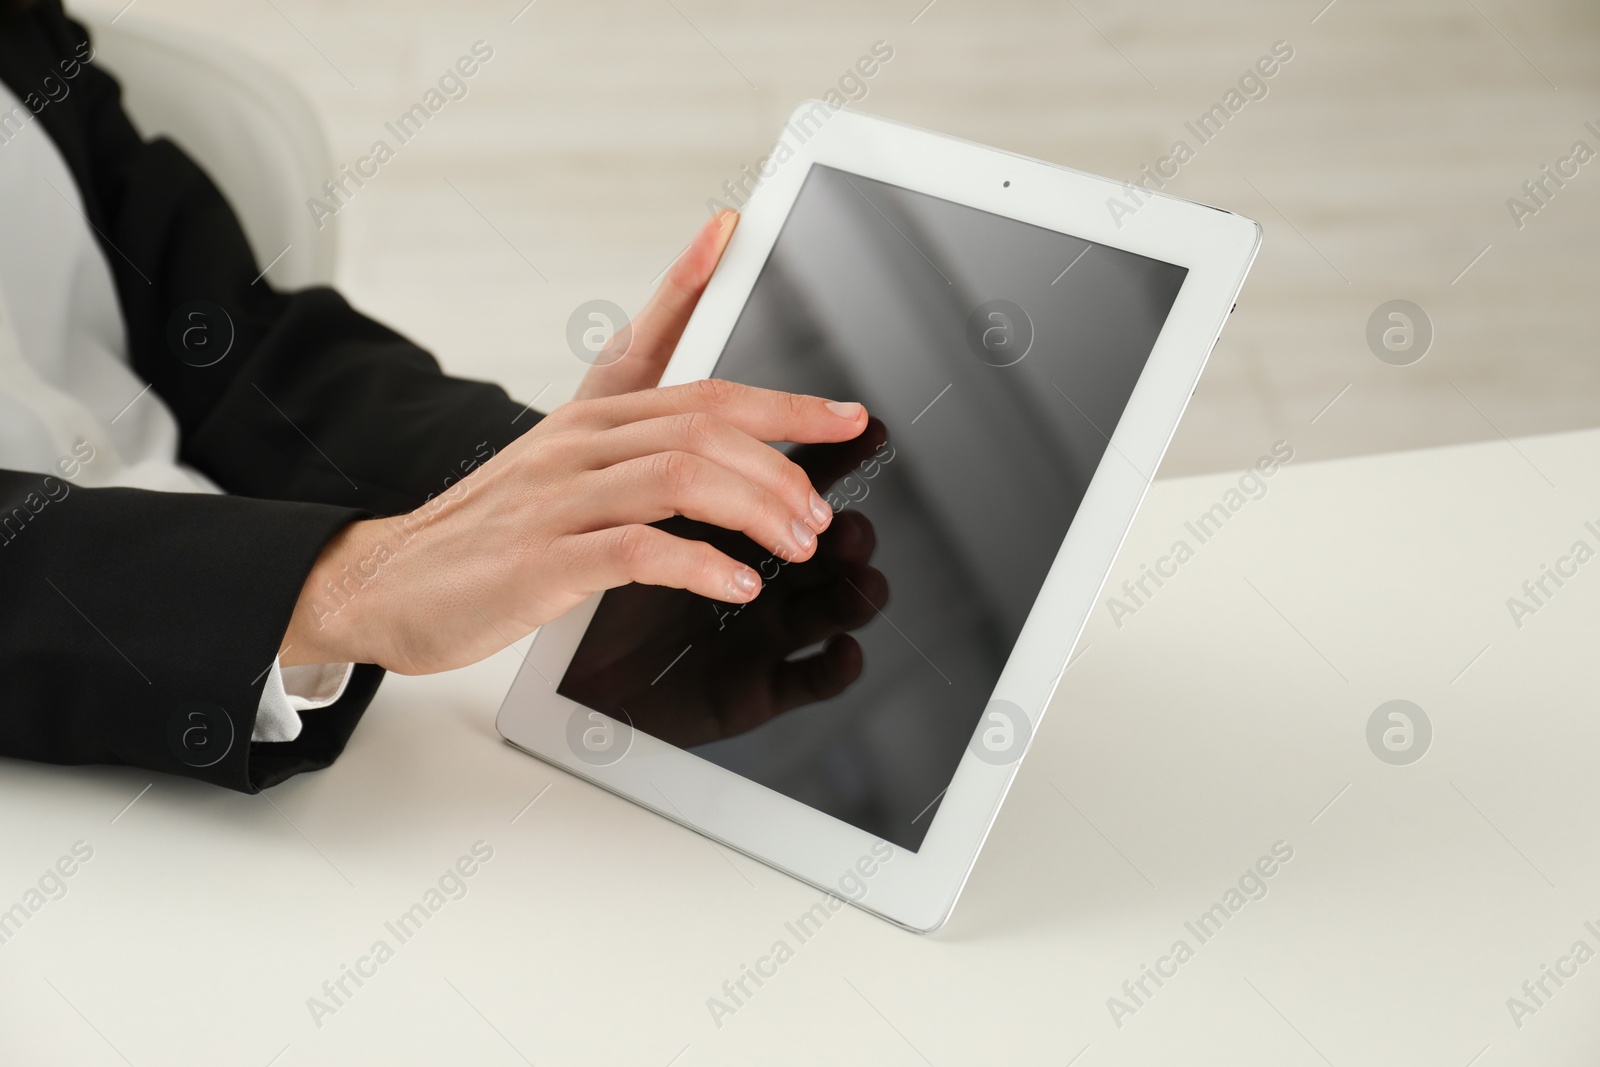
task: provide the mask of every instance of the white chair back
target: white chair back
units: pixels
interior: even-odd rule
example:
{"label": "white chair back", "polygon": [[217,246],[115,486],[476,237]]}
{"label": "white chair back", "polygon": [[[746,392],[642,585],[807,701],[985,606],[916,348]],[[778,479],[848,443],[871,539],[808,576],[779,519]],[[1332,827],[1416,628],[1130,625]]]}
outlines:
{"label": "white chair back", "polygon": [[266,277],[280,290],[333,282],[337,248],[333,218],[324,218],[320,229],[305,204],[334,173],[320,124],[306,100],[286,78],[253,57],[218,41],[127,14],[117,19],[79,14],[91,34],[96,61],[121,81],[125,108],[144,137],[168,136],[201,165],[221,189],[241,221],[260,268],[273,263]]}

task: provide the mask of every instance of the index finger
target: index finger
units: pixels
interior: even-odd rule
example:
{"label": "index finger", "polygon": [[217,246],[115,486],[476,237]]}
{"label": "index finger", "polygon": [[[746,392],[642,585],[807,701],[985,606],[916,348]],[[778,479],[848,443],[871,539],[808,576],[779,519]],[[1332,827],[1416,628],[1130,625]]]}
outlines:
{"label": "index finger", "polygon": [[694,412],[713,414],[749,436],[767,442],[821,443],[850,440],[860,434],[869,421],[862,404],[749,386],[718,379],[707,379],[684,385],[635,392],[596,401],[582,402],[592,416],[606,426],[613,427],[638,421]]}

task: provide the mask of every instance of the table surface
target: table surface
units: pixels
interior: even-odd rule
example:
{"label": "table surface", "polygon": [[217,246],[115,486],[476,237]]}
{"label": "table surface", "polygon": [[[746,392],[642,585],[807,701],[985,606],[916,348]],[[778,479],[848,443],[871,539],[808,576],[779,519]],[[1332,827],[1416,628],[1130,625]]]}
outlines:
{"label": "table surface", "polygon": [[[37,1064],[677,1064],[1138,1064],[1205,1063],[1481,1065],[1590,1062],[1600,1042],[1600,963],[1574,945],[1600,951],[1600,742],[1591,671],[1600,612],[1600,430],[1322,463],[1289,462],[1251,499],[1233,474],[1157,482],[1113,572],[1110,592],[1185,540],[1193,553],[1129,615],[1098,608],[950,923],[922,937],[846,907],[802,944],[785,927],[819,900],[817,891],[509,748],[494,733],[494,713],[520,662],[517,648],[447,676],[388,679],[340,762],[254,798],[134,770],[2,763],[0,910],[24,899],[61,857],[93,851],[0,949],[0,1062]],[[1380,759],[1368,742],[1368,719],[1393,699],[1415,702],[1433,726],[1425,756],[1402,766]],[[793,953],[729,1015],[707,1005],[782,939]],[[1237,507],[1204,543],[1185,525],[1218,503]],[[1293,856],[1259,884],[1245,875],[1274,845]],[[1521,589],[1549,567],[1570,574],[1531,601]],[[334,1001],[322,988],[357,967],[369,974]],[[459,881],[446,875],[473,848],[490,856]],[[438,907],[405,931],[392,926],[417,903]],[[1219,903],[1226,917],[1197,932],[1199,918]]]}

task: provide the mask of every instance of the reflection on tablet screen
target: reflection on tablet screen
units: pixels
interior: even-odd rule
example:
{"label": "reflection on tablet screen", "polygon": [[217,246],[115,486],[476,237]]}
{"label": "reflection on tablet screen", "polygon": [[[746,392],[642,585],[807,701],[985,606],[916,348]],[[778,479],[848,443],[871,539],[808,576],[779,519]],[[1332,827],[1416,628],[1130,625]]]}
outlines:
{"label": "reflection on tablet screen", "polygon": [[605,594],[557,692],[901,847],[919,849],[1186,275],[1182,268],[815,163],[714,369],[714,376],[758,386],[863,402],[874,419],[856,442],[786,449],[838,512],[810,561],[786,564],[744,537],[678,518],[660,525],[675,533],[707,540],[762,572],[761,596],[741,608],[676,590],[634,585]]}

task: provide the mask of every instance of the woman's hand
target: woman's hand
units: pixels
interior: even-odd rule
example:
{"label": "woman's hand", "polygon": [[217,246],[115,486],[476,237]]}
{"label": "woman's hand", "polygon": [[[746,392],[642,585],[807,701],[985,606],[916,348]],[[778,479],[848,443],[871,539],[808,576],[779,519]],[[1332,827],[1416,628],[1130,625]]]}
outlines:
{"label": "woman's hand", "polygon": [[857,404],[832,412],[824,402],[711,382],[624,399],[657,383],[737,223],[738,213],[724,210],[704,224],[637,317],[616,334],[581,383],[574,398],[453,489],[409,515],[352,524],[327,546],[302,589],[280,656],[282,664],[370,661],[401,673],[428,673],[474,662],[518,639],[595,592],[634,581],[688,588],[737,604],[754,598],[761,585],[753,571],[707,546],[683,541],[645,525],[677,513],[727,525],[798,559],[809,555],[832,510],[811,494],[804,475],[763,440],[834,441],[852,439],[867,423]]}
{"label": "woman's hand", "polygon": [[[837,697],[863,674],[865,652],[850,634],[873,620],[889,601],[888,578],[870,564],[877,538],[869,519],[856,509],[839,510],[810,561],[782,565],[741,535],[679,518],[661,524],[669,532],[705,541],[756,568],[767,581],[761,598],[749,605],[714,604],[678,590],[633,584],[602,599],[562,680],[560,693],[580,703],[619,718],[648,734],[686,748],[742,734],[792,709]],[[873,419],[862,434],[848,442],[794,448],[789,457],[809,473],[814,488],[824,494],[888,441],[884,424]]]}
{"label": "woman's hand", "polygon": [[460,667],[492,654],[600,591],[632,582],[678,587],[735,605],[753,600],[762,586],[757,571],[704,542],[679,538],[647,524],[678,515],[740,532],[782,559],[807,560],[833,516],[803,469],[765,442],[825,443],[854,439],[869,421],[862,406],[708,380],[666,389],[650,389],[565,404],[442,496],[406,516],[353,523],[325,548],[301,592],[281,654],[281,663],[372,662],[402,674],[424,674]]}

